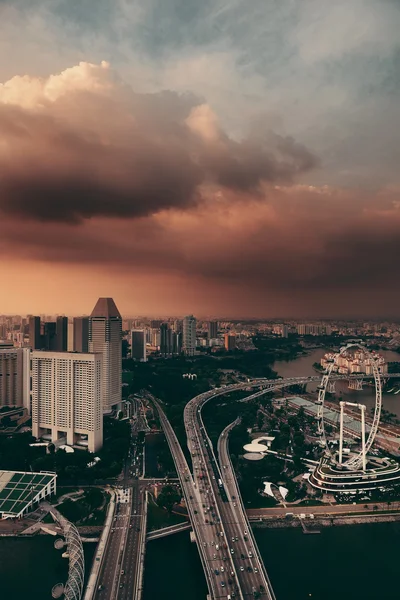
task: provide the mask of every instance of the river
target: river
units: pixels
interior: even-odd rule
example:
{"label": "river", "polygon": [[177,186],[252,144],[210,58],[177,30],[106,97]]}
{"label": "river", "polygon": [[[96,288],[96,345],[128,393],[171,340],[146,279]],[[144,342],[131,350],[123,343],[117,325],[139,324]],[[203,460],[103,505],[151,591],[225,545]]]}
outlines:
{"label": "river", "polygon": [[[54,545],[55,537],[48,535],[39,535],[31,539],[15,538],[0,538],[0,599],[5,600],[52,600],[51,589],[57,582],[65,583],[68,576],[68,559],[61,558],[63,551],[55,550]],[[86,578],[90,570],[96,545],[92,543],[84,543]]]}
{"label": "river", "polygon": [[[314,362],[320,362],[320,360],[327,350],[321,349],[317,349],[306,355],[291,361],[277,361],[271,366],[281,377],[291,377],[313,375],[317,374],[313,367]],[[362,391],[349,390],[345,381],[336,383],[336,389],[342,396],[344,400],[365,404],[369,408],[373,406],[375,401],[375,389],[371,386],[365,385]],[[384,393],[382,399],[384,408],[400,417],[400,394],[397,395]],[[381,350],[380,353],[384,357],[387,362],[400,362],[400,355],[394,352]],[[308,386],[308,390],[311,391],[316,388],[316,384]]]}

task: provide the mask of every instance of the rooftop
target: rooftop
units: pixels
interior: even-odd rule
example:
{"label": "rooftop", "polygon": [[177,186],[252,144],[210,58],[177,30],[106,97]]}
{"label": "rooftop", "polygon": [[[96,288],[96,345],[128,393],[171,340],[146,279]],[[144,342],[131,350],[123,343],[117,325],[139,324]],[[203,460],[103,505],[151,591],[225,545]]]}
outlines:
{"label": "rooftop", "polygon": [[119,311],[113,299],[114,298],[99,298],[91,314],[91,317],[103,317],[107,318],[116,317],[121,318]]}
{"label": "rooftop", "polygon": [[0,514],[5,513],[12,515],[18,516],[31,502],[56,476],[55,474],[45,473],[31,473],[8,471],[0,471]]}

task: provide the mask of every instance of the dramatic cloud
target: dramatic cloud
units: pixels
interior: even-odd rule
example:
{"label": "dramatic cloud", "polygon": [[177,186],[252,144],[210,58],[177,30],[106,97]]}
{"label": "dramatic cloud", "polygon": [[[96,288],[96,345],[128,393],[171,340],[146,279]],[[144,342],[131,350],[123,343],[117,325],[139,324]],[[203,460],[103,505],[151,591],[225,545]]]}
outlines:
{"label": "dramatic cloud", "polygon": [[[400,5],[395,0],[281,0],[242,2],[227,0],[184,1],[89,0],[79,3],[68,0],[2,0],[0,4],[0,144],[0,278],[8,284],[0,300],[10,310],[40,310],[47,297],[55,310],[86,310],[80,296],[117,295],[125,312],[214,312],[239,315],[396,314],[400,300],[400,287],[396,278],[400,235],[400,113],[399,56]],[[28,301],[20,291],[22,283],[33,292]],[[64,303],[76,294],[76,304]]]}
{"label": "dramatic cloud", "polygon": [[216,184],[233,190],[258,193],[265,182],[291,182],[295,176],[313,168],[318,162],[310,152],[292,139],[266,131],[251,134],[239,141],[233,140],[219,126],[217,117],[208,105],[191,96],[180,96],[171,92],[148,95],[136,94],[116,78],[104,61],[100,66],[84,63],[44,80],[15,77],[0,87],[0,130],[2,134],[2,146],[0,152],[0,208],[4,213],[50,221],[77,221],[95,216],[135,217],[155,213],[163,209],[189,207],[198,201],[204,186]]}

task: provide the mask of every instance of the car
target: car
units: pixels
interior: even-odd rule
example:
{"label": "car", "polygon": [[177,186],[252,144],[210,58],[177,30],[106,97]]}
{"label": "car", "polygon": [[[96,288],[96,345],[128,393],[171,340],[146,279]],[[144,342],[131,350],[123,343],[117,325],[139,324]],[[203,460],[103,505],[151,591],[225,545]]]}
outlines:
{"label": "car", "polygon": [[256,573],[258,573],[258,569],[256,566],[254,569],[255,574]]}
{"label": "car", "polygon": [[236,507],[237,507],[237,505],[234,501],[233,506]]}
{"label": "car", "polygon": [[249,534],[248,533],[247,531],[244,531],[244,534],[245,536]]}
{"label": "car", "polygon": [[232,537],[232,542],[235,542],[235,537]]}
{"label": "car", "polygon": [[225,584],[222,580],[221,585],[223,587],[225,587]]}
{"label": "car", "polygon": [[124,575],[125,573],[125,571],[123,570],[121,570],[121,575]]}
{"label": "car", "polygon": [[234,550],[232,548],[230,551],[232,555],[234,554]]}
{"label": "car", "polygon": [[253,555],[250,551],[249,554],[249,558],[253,558]]}
{"label": "car", "polygon": [[240,571],[244,572],[242,571],[244,571],[244,567],[242,566],[240,566]]}
{"label": "car", "polygon": [[238,541],[238,537],[235,537],[235,541]]}
{"label": "car", "polygon": [[220,569],[222,573],[223,571],[224,573],[224,568],[222,565]]}
{"label": "car", "polygon": [[207,545],[207,543],[205,542],[203,544],[205,548]]}
{"label": "car", "polygon": [[253,567],[249,566],[248,565],[247,570],[249,573],[252,572],[252,568]]}
{"label": "car", "polygon": [[217,575],[219,575],[219,570],[217,569],[215,569],[214,573]]}
{"label": "car", "polygon": [[217,556],[214,552],[213,557],[215,560]]}

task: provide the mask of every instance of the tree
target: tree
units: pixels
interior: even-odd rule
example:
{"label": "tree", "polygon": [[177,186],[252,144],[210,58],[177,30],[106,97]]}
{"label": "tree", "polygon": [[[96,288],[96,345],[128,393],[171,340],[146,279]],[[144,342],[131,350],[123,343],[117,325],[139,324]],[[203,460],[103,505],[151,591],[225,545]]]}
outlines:
{"label": "tree", "polygon": [[157,502],[158,505],[165,508],[170,514],[174,505],[180,502],[181,496],[177,489],[173,486],[169,485],[163,487],[161,493],[158,495]]}

